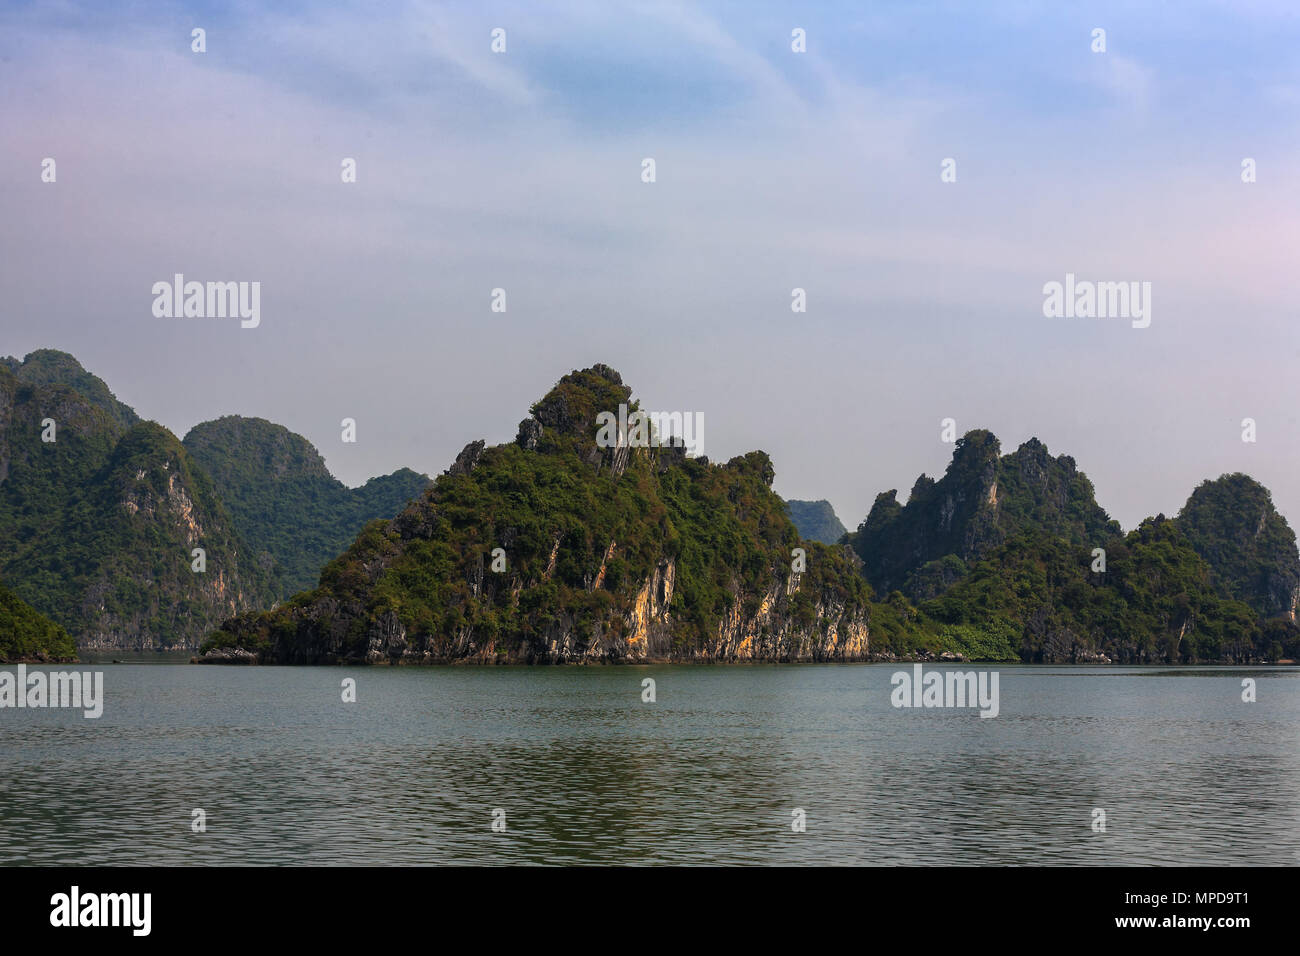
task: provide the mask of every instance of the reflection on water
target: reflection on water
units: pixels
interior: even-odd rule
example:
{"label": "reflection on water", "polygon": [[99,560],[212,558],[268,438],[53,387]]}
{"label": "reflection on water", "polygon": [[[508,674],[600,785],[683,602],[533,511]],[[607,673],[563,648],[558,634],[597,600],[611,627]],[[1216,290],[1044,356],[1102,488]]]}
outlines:
{"label": "reflection on water", "polygon": [[[1300,670],[1203,667],[1194,669],[1000,667],[1000,716],[982,720],[974,710],[894,709],[890,703],[892,665],[529,668],[237,668],[104,663],[106,711],[98,722],[67,711],[0,710],[0,864],[395,864],[463,863],[1026,864],[1300,864]],[[1241,678],[1257,679],[1258,703],[1241,702]],[[342,703],[340,681],[356,678],[358,702]],[[657,681],[657,703],[640,700],[645,676]],[[194,808],[206,810],[207,833],[190,832]],[[1091,831],[1093,808],[1106,810],[1106,833]],[[806,811],[807,832],[791,831],[793,809]],[[492,832],[492,812],[505,810],[507,830]]]}

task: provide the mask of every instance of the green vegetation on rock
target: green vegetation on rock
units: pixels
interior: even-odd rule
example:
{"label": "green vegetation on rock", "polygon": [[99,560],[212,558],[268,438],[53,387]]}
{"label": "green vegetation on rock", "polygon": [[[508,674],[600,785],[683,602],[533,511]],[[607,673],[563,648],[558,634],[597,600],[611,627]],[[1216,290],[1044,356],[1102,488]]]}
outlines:
{"label": "green vegetation on rock", "polygon": [[[69,355],[44,349],[22,360],[0,359],[0,615],[0,653],[12,659],[57,660],[87,648],[204,648],[208,658],[287,662],[380,661],[883,660],[933,657],[1040,662],[1259,662],[1300,657],[1300,559],[1294,534],[1261,485],[1240,473],[1201,483],[1176,518],[1152,517],[1126,535],[1097,503],[1088,477],[1033,438],[1005,456],[989,431],[968,432],[942,478],[919,477],[904,505],[893,490],[880,495],[862,525],[839,546],[842,529],[827,502],[784,502],[772,491],[773,465],[759,450],[718,465],[674,447],[599,447],[596,415],[636,404],[617,373],[601,365],[564,376],[530,411],[513,443],[490,448],[474,441],[436,482],[405,469],[350,490],[329,475],[318,452],[302,437],[264,420],[232,416],[196,426],[182,443],[164,427],[141,419]],[[206,569],[192,570],[195,548],[204,549]]]}
{"label": "green vegetation on rock", "polygon": [[392,517],[429,484],[429,478],[406,468],[371,480],[361,487],[350,489],[330,475],[319,452],[303,437],[263,419],[229,416],[195,426],[182,442],[197,463],[207,472],[240,533],[256,555],[266,555],[271,563],[278,600],[317,585],[322,566],[342,552],[369,520]]}
{"label": "green vegetation on rock", "polygon": [[68,387],[105,413],[124,430],[141,420],[133,409],[119,401],[103,381],[83,368],[73,356],[57,350],[41,349],[28,354],[21,362],[11,357],[5,361],[21,383],[38,386],[60,385]]}
{"label": "green vegetation on rock", "polygon": [[[173,435],[155,422],[141,422],[112,404],[109,389],[65,355],[39,352],[41,373],[30,378],[47,381],[49,368],[58,369],[60,381],[44,384],[25,381],[24,368],[9,360],[0,367],[0,575],[18,596],[71,633],[82,648],[194,648],[203,634],[224,618],[273,599],[266,570],[245,559],[246,551],[208,480]],[[194,573],[192,550],[206,551],[206,572]]]}
{"label": "green vegetation on rock", "polygon": [[[41,349],[23,359],[0,358],[0,572],[17,595],[68,630],[82,648],[191,649],[223,619],[262,606],[315,583],[322,566],[340,552],[369,519],[392,515],[426,486],[428,479],[405,469],[350,490],[329,475],[315,449],[301,437],[263,420],[232,417],[196,426],[183,444],[159,424],[143,421],[69,354]],[[193,570],[195,548],[203,549],[205,570]]]}
{"label": "green vegetation on rock", "polygon": [[852,542],[871,581],[887,596],[873,614],[872,651],[900,655],[947,650],[972,659],[1017,659],[1028,662],[1251,662],[1296,656],[1300,643],[1293,613],[1300,566],[1293,533],[1273,508],[1267,491],[1244,475],[1229,476],[1198,488],[1177,520],[1156,516],[1125,536],[1093,499],[1092,485],[1068,457],[1052,458],[1038,440],[1027,441],[1015,454],[999,457],[996,438],[979,430],[959,441],[947,474],[937,482],[922,476],[905,507],[898,504],[892,491],[880,496]]}
{"label": "green vegetation on rock", "polygon": [[344,554],[325,568],[318,589],[297,596],[277,610],[231,620],[204,647],[216,657],[241,650],[268,661],[295,663],[333,661],[740,659],[850,659],[863,656],[870,591],[848,551],[805,541],[807,568],[796,576],[791,556],[802,540],[772,489],[773,467],[764,452],[752,452],[720,465],[686,457],[683,448],[603,448],[596,445],[596,413],[636,407],[616,371],[599,366],[565,376],[532,410],[514,443],[485,449],[480,441],[467,447],[446,475],[393,520],[372,522]]}
{"label": "green vegetation on rock", "polygon": [[73,662],[77,660],[75,644],[64,629],[32,608],[6,587],[0,584],[0,663],[34,662],[39,663]]}
{"label": "green vegetation on rock", "polygon": [[1031,530],[1081,545],[1098,543],[1118,533],[1120,529],[1094,501],[1092,484],[1067,455],[1053,458],[1042,443],[1032,438],[1010,455],[999,456],[999,442],[990,432],[976,429],[957,441],[949,468],[938,482],[923,475],[918,478],[905,506],[898,503],[895,490],[879,494],[868,516],[850,540],[864,564],[866,575],[880,594],[899,589],[915,602],[933,597],[952,584],[968,564],[984,557],[1019,532]]}
{"label": "green vegetation on rock", "polygon": [[1222,595],[1244,601],[1261,616],[1294,618],[1300,593],[1300,563],[1295,534],[1273,505],[1269,491],[1249,476],[1238,473],[1203,482],[1192,494],[1174,521],[1189,543],[1211,568],[1213,584]]}

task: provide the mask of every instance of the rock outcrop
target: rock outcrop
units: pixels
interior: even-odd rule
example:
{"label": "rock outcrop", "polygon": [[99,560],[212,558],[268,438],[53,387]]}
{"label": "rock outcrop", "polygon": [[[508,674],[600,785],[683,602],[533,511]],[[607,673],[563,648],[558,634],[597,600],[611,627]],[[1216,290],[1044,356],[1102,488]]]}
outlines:
{"label": "rock outcrop", "polygon": [[765,453],[753,452],[720,465],[687,457],[681,448],[597,444],[597,413],[636,406],[617,372],[603,365],[568,374],[536,405],[511,444],[488,448],[473,442],[427,492],[390,522],[375,522],[322,574],[321,586],[268,613],[243,615],[226,622],[206,645],[205,660],[224,661],[237,649],[274,663],[569,662],[863,660],[868,656],[869,590],[848,550],[802,541],[771,486],[775,471]]}
{"label": "rock outcrop", "polygon": [[988,431],[974,429],[956,442],[953,458],[943,477],[936,481],[922,474],[916,481],[906,505],[898,504],[896,489],[878,495],[869,514],[850,541],[864,563],[866,576],[880,595],[898,588],[914,600],[925,600],[945,590],[972,563],[988,555],[1010,537],[1028,529],[1056,536],[1075,544],[1104,541],[1121,530],[1094,500],[1092,484],[1068,456],[1053,457],[1038,439],[1029,439],[1012,454],[1000,456],[998,440]]}
{"label": "rock outcrop", "polygon": [[1211,568],[1213,584],[1223,596],[1245,602],[1264,618],[1282,617],[1295,622],[1300,594],[1300,559],[1293,530],[1275,508],[1268,490],[1249,476],[1237,473],[1201,483],[1194,491],[1175,520],[1180,531]]}

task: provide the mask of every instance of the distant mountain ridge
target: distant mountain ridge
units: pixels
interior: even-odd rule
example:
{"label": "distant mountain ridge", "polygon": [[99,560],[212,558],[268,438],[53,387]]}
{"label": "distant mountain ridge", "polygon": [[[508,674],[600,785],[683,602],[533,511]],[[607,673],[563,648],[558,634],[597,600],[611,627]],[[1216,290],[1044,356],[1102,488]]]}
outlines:
{"label": "distant mountain ridge", "polygon": [[836,544],[848,532],[827,500],[810,501],[786,499],[787,512],[803,538],[827,544]]}
{"label": "distant mountain ridge", "polygon": [[195,426],[184,441],[137,415],[70,355],[42,349],[23,360],[0,358],[0,571],[12,640],[0,652],[37,660],[66,658],[65,636],[94,649],[206,648],[206,658],[301,663],[335,661],[899,660],[949,657],[1036,662],[1260,663],[1300,657],[1300,559],[1294,534],[1262,485],[1240,473],[1200,483],[1176,517],[1154,516],[1126,535],[1096,502],[1091,483],[1068,455],[1054,456],[1035,438],[1005,456],[992,433],[974,429],[957,442],[943,477],[919,477],[905,505],[889,490],[841,547],[823,545],[836,526],[807,523],[835,516],[825,502],[784,502],[772,491],[773,463],[760,451],[717,465],[677,447],[604,447],[596,441],[595,414],[635,403],[618,373],[603,364],[565,375],[530,411],[513,443],[492,448],[472,441],[436,484],[406,468],[350,490],[333,478],[307,439],[265,420],[230,416]]}

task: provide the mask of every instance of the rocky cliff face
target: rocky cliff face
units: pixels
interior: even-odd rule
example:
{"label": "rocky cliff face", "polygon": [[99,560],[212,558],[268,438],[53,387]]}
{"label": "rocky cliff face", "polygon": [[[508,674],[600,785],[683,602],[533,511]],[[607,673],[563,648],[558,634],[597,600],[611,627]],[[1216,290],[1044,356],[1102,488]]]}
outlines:
{"label": "rocky cliff face", "polygon": [[790,660],[858,660],[867,657],[869,592],[848,550],[802,541],[770,486],[774,475],[767,456],[758,451],[721,465],[687,457],[681,447],[602,447],[596,443],[596,414],[635,404],[618,374],[604,365],[567,375],[532,410],[515,443],[491,448],[472,442],[434,486],[390,522],[373,522],[321,576],[321,586],[270,613],[244,615],[227,622],[205,647],[205,659],[300,663],[343,661],[434,663],[454,661],[551,663],[584,662]]}
{"label": "rocky cliff face", "polygon": [[[124,434],[105,468],[89,488],[86,501],[94,515],[93,526],[62,524],[63,541],[84,535],[91,551],[102,557],[78,576],[79,598],[74,608],[79,645],[88,649],[194,649],[216,622],[270,601],[266,570],[255,565],[205,476],[195,468],[177,439],[157,423],[141,423]],[[202,570],[196,570],[194,550],[202,549]]]}
{"label": "rocky cliff face", "polygon": [[935,597],[964,573],[967,565],[988,555],[1010,537],[1029,529],[1077,543],[1101,542],[1118,533],[1119,528],[1095,502],[1091,483],[1068,456],[1053,457],[1039,440],[1031,438],[1010,455],[1000,456],[998,440],[989,432],[976,429],[957,441],[951,462],[943,477],[936,481],[922,474],[917,480],[905,506],[898,503],[895,489],[878,495],[870,512],[851,541],[877,594],[899,589],[915,601]]}
{"label": "rocky cliff face", "polygon": [[[18,596],[67,630],[82,649],[196,648],[199,640],[225,617],[272,601],[264,570],[252,563],[209,483],[173,435],[155,423],[141,422],[98,381],[63,353],[33,353],[40,361],[0,366],[0,575]],[[200,573],[193,571],[193,549],[205,550],[206,569]]]}
{"label": "rocky cliff face", "polygon": [[315,610],[300,614],[291,635],[265,644],[260,615],[226,622],[227,635],[245,639],[209,643],[202,659],[207,662],[307,664],[346,662],[381,664],[510,663],[533,664],[683,662],[845,662],[869,660],[868,611],[834,594],[816,595],[812,606],[815,625],[795,621],[790,598],[798,593],[798,581],[772,587],[760,597],[758,611],[748,616],[737,603],[719,623],[715,633],[698,645],[684,648],[674,638],[671,581],[676,568],[667,560],[642,584],[623,616],[585,629],[577,615],[562,611],[529,643],[509,634],[481,639],[475,628],[465,625],[449,636],[411,633],[394,611],[367,620],[364,642],[352,642],[340,605],[328,598],[318,601]]}

